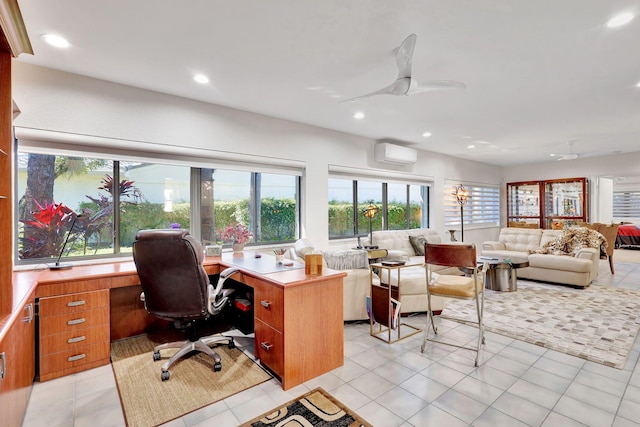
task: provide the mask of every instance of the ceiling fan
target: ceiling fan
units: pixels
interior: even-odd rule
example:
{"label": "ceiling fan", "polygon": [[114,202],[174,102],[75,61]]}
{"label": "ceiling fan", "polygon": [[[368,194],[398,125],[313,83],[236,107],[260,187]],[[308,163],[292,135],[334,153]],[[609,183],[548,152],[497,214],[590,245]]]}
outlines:
{"label": "ceiling fan", "polygon": [[573,150],[573,145],[574,141],[570,141],[568,142],[569,148],[569,152],[565,154],[561,154],[553,155],[558,157],[556,161],[574,160],[578,159],[581,155],[577,153],[573,153],[572,148]]}
{"label": "ceiling fan", "polygon": [[437,90],[458,89],[466,88],[465,84],[460,82],[447,80],[434,80],[425,82],[420,84],[413,78],[411,72],[413,55],[417,37],[416,34],[410,34],[402,43],[398,48],[393,51],[396,53],[396,61],[399,71],[396,80],[388,86],[370,93],[341,101],[339,102],[347,102],[357,100],[376,95],[392,95],[396,96],[407,95],[429,91]]}

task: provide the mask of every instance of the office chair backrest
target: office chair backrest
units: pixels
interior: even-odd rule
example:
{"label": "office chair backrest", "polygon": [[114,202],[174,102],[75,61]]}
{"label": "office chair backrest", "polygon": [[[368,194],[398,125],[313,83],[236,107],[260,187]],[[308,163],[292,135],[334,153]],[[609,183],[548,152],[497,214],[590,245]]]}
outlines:
{"label": "office chair backrest", "polygon": [[203,266],[204,253],[201,244],[185,230],[142,230],[137,233],[133,248],[133,256],[144,294],[146,310],[152,315],[169,320],[203,318],[209,315],[207,308],[207,292],[209,281],[208,276]]}
{"label": "office chair backrest", "polygon": [[435,244],[425,243],[425,263],[434,265],[456,267],[463,267],[473,269],[476,265],[476,249],[474,244]]}

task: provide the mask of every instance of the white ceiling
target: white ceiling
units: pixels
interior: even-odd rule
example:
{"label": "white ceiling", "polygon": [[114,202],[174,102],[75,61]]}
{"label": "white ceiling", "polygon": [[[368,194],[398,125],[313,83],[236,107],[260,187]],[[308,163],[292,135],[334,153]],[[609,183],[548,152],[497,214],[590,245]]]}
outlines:
{"label": "white ceiling", "polygon": [[[640,1],[622,0],[248,0],[227,1],[195,0],[180,2],[175,0],[18,0],[35,54],[19,56],[19,61],[300,122],[376,139],[397,140],[400,144],[498,165],[556,161],[548,154],[573,152],[588,156],[640,151],[640,88],[634,87],[640,80],[640,15],[624,27],[609,29],[603,25],[612,16],[622,11],[640,12]],[[377,96],[353,102],[338,102],[387,86],[398,74],[393,50],[411,33],[417,34],[412,76],[419,81],[444,79],[465,82],[467,89],[430,92],[408,96]],[[40,35],[47,33],[63,35],[72,45],[64,51],[46,45]],[[205,73],[212,81],[206,86],[199,85],[192,80],[194,73]],[[367,114],[361,121],[352,117],[357,110]],[[421,136],[426,130],[433,134],[428,139]]]}

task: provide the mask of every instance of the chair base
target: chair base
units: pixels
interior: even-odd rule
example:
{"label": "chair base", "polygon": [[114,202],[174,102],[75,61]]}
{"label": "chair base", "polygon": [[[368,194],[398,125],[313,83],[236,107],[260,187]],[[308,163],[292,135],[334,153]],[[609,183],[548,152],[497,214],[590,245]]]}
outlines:
{"label": "chair base", "polygon": [[214,359],[214,372],[222,370],[221,358],[210,346],[214,344],[223,343],[227,343],[229,348],[234,348],[235,344],[233,338],[220,335],[213,335],[211,336],[203,337],[195,341],[183,340],[158,345],[154,349],[153,358],[155,362],[161,359],[160,351],[167,349],[180,349],[173,355],[162,365],[161,372],[161,378],[163,382],[170,378],[169,368],[178,360],[188,354],[194,351],[198,351],[206,354]]}

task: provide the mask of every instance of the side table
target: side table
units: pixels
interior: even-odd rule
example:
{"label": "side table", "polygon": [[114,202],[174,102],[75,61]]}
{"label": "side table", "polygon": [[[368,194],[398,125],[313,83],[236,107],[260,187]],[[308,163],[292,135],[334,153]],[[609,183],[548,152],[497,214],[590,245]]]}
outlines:
{"label": "side table", "polygon": [[[422,267],[424,263],[407,263],[403,264],[395,263],[378,262],[370,264],[370,275],[371,297],[369,310],[370,330],[370,335],[390,344],[411,336],[422,331],[422,329],[403,322],[400,315],[401,305],[401,298],[400,294],[401,282],[401,273],[402,269],[412,267]],[[380,278],[380,286],[374,283],[374,271],[377,272]],[[393,286],[391,283],[392,274],[397,275],[397,286]],[[382,283],[383,271],[386,271],[387,284]],[[403,330],[407,331],[403,335]]]}
{"label": "side table", "polygon": [[519,268],[529,267],[528,259],[513,258],[513,259],[494,257],[481,257],[478,258],[478,264],[487,263],[487,268],[485,282],[485,288],[490,290],[499,291],[510,291],[512,292],[517,290],[517,275],[516,270]]}

